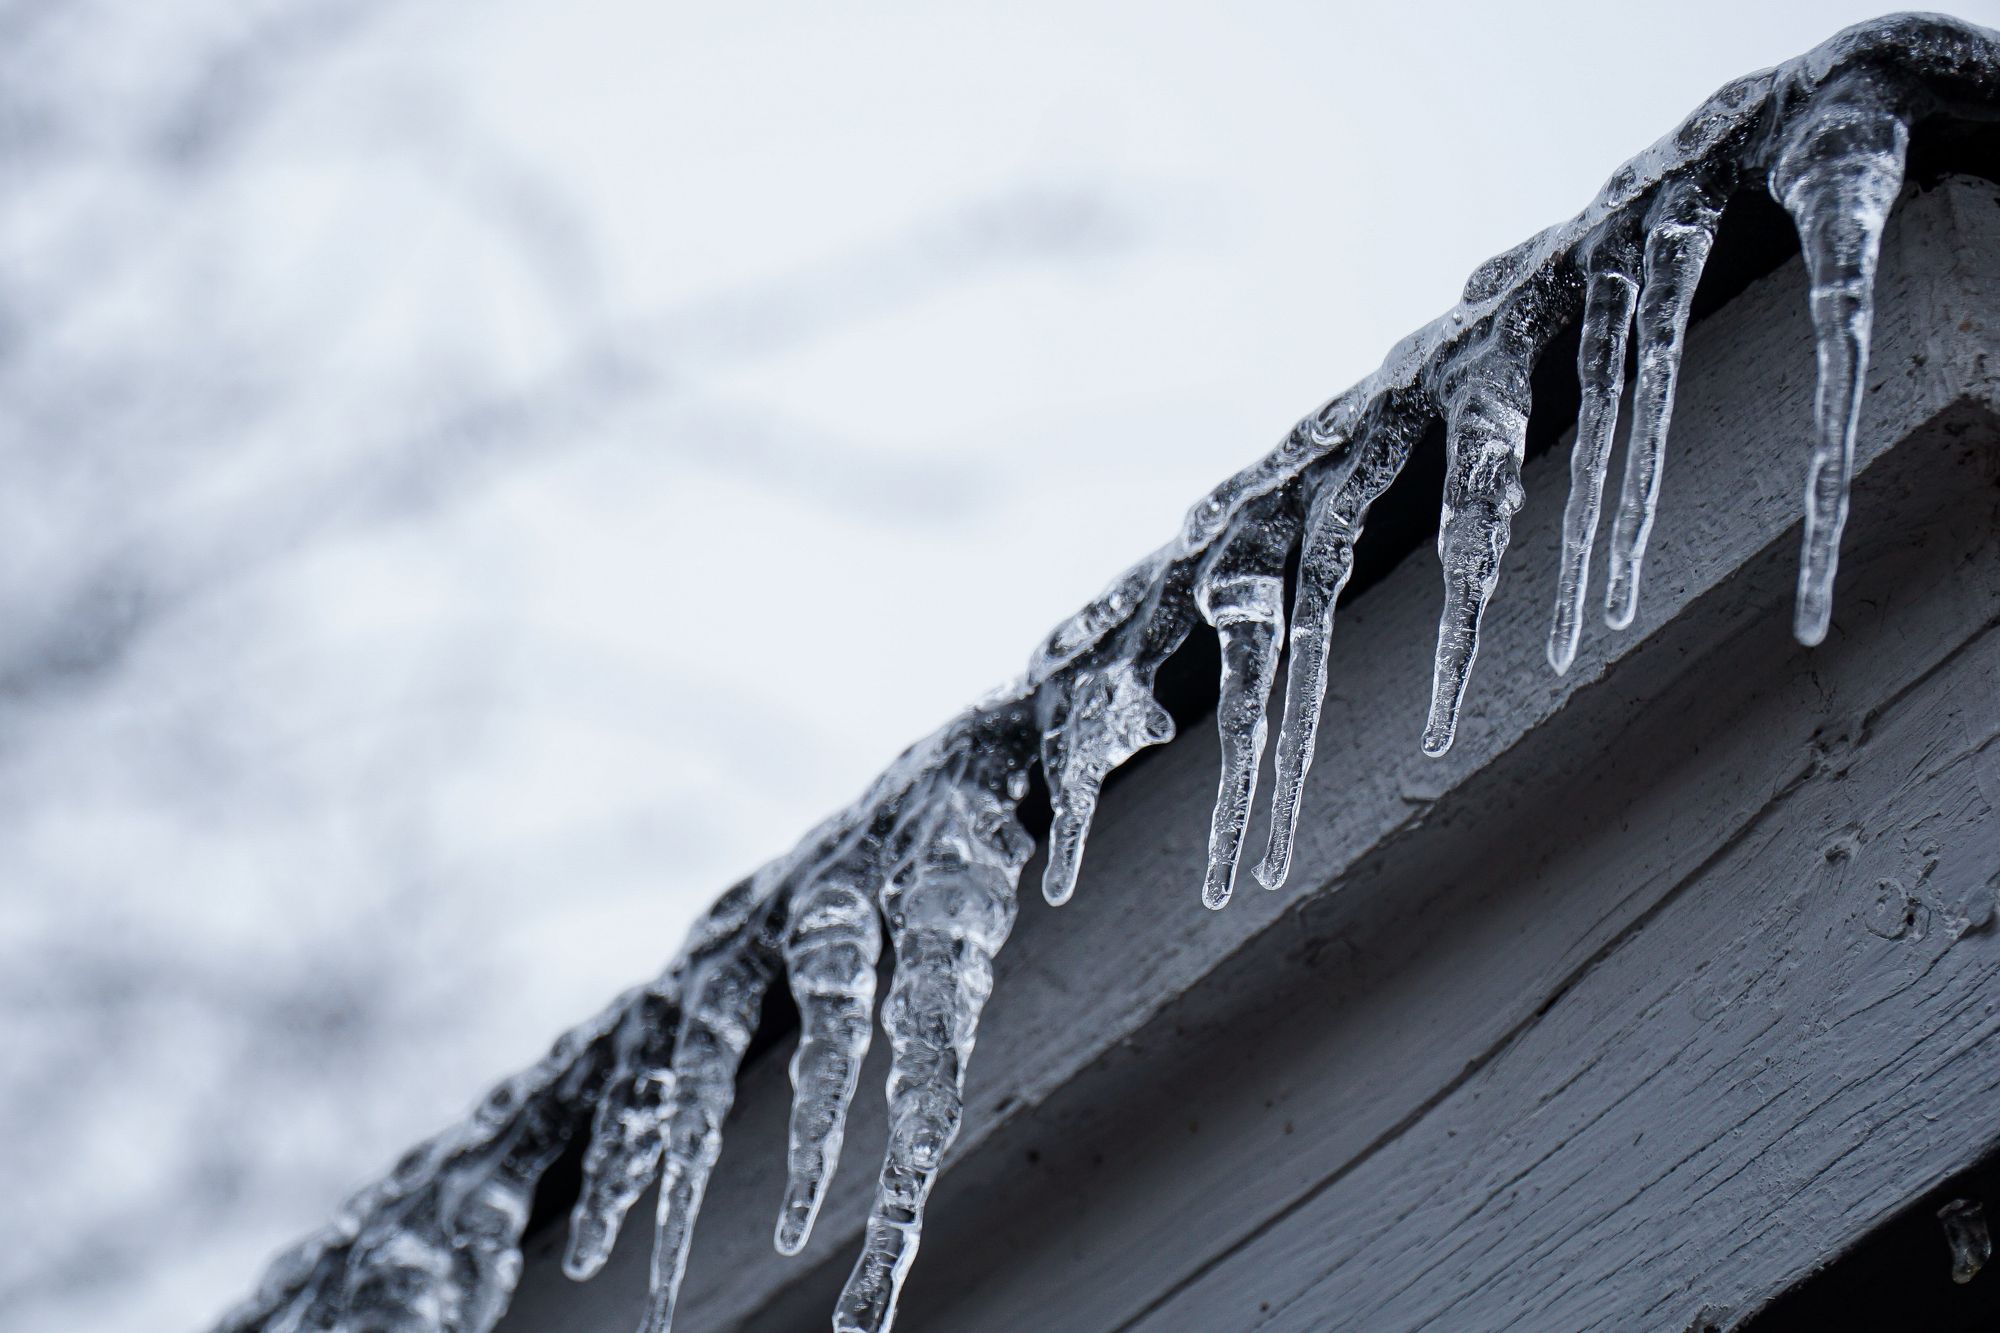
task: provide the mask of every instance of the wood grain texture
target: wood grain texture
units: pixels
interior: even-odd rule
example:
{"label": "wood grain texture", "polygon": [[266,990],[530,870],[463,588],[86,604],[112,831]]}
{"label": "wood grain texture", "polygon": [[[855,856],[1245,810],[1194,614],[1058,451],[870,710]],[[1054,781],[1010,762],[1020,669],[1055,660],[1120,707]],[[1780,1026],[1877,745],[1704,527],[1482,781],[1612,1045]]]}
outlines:
{"label": "wood grain texture", "polygon": [[[1786,639],[1813,358],[1796,260],[1693,329],[1639,623],[1625,636],[1589,630],[1576,669],[1556,679],[1541,662],[1566,459],[1537,460],[1456,749],[1440,762],[1417,753],[1439,589],[1434,558],[1415,558],[1344,612],[1334,635],[1332,692],[1290,887],[1207,914],[1196,899],[1217,749],[1212,729],[1190,731],[1109,791],[1075,902],[1058,911],[1025,901],[972,1066],[966,1130],[940,1184],[903,1327],[1038,1329],[1470,1326],[1685,1325],[1703,1304],[1747,1311],[1853,1231],[2000,1135],[1986,1000],[1994,936],[1950,937],[1942,919],[2000,863],[1985,816],[1995,792],[1993,414],[2000,291],[2000,197],[1985,183],[1954,182],[1905,202],[1887,235],[1857,493],[1833,637],[1809,654]],[[852,1258],[882,1142],[884,1060],[876,1042],[841,1172],[806,1255],[783,1261],[771,1252],[788,1101],[781,1050],[749,1070],[691,1262],[680,1328],[821,1328]],[[508,1330],[634,1328],[649,1241],[644,1206],[606,1273],[580,1288],[559,1277],[556,1234],[536,1238]],[[1931,919],[1923,938],[1882,939],[1901,907],[1876,905],[1881,882],[1903,883]]]}
{"label": "wood grain texture", "polygon": [[[1611,941],[1559,983],[1509,1039],[1384,1144],[1287,1201],[1255,1233],[1154,1303],[1135,1328],[1676,1328],[1754,1309],[1858,1232],[2000,1137],[2000,1046],[1993,1045],[2000,942],[1952,923],[1983,915],[2000,862],[2000,833],[1983,779],[2000,725],[1999,596],[1972,637],[1906,680],[1876,672],[1929,616],[1884,579],[1886,614],[1811,684],[1841,720],[1836,733],[1785,735],[1779,717],[1680,695],[1676,724],[1702,735],[1701,753],[1665,766],[1656,793],[1570,839],[1535,837],[1549,858],[1529,879],[1564,900],[1535,921],[1580,925],[1607,882],[1591,859],[1641,872],[1635,851],[1674,858],[1685,814],[1662,804],[1726,766],[1733,801],[1703,802],[1702,862],[1687,875],[1670,875]],[[1794,772],[1761,764],[1744,739],[1792,758]],[[1990,542],[1975,554],[1989,574],[1996,558]],[[1743,667],[1778,665],[1750,652]]]}

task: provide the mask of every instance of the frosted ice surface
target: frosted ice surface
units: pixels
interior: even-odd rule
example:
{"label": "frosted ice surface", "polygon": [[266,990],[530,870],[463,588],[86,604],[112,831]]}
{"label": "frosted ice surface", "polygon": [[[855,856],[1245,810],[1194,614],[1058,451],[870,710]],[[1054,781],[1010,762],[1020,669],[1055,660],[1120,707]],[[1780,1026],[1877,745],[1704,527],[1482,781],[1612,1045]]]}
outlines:
{"label": "frosted ice surface", "polygon": [[769,982],[782,970],[800,1012],[786,1187],[774,1241],[788,1255],[804,1246],[835,1170],[868,1034],[885,930],[896,960],[880,1020],[890,1044],[889,1138],[859,1256],[833,1315],[836,1330],[886,1331],[921,1238],[925,1206],[963,1117],[963,1080],[1033,841],[1015,815],[1038,770],[1052,807],[1043,894],[1058,905],[1070,898],[1105,781],[1140,750],[1173,739],[1175,722],[1153,692],[1160,668],[1204,618],[1221,640],[1220,777],[1202,899],[1220,908],[1233,890],[1268,731],[1268,709],[1289,620],[1290,653],[1267,848],[1255,874],[1271,889],[1286,881],[1328,681],[1333,617],[1368,514],[1434,425],[1443,422],[1447,462],[1438,544],[1445,588],[1423,749],[1444,753],[1467,714],[1482,617],[1496,589],[1521,491],[1533,367],[1560,333],[1577,326],[1580,404],[1548,657],[1557,672],[1574,663],[1629,354],[1637,364],[1624,482],[1609,542],[1606,617],[1615,629],[1632,623],[1695,292],[1730,194],[1763,187],[1785,207],[1801,235],[1820,375],[1807,461],[1796,636],[1810,644],[1825,636],[1865,379],[1880,236],[1900,186],[1913,112],[1988,110],[2000,99],[2000,36],[1941,17],[1905,16],[1857,26],[1788,65],[1734,82],[1613,176],[1590,207],[1477,270],[1457,307],[1397,345],[1377,373],[1304,418],[1273,451],[1198,501],[1175,537],[1048,636],[1020,681],[988,697],[902,756],[860,800],[715,904],[665,975],[561,1039],[542,1063],[503,1084],[468,1121],[416,1150],[316,1235],[274,1262],[256,1294],[216,1326],[225,1333],[490,1329],[520,1272],[519,1242],[538,1178],[580,1129],[589,1132],[565,1269],[579,1279],[600,1269],[633,1202],[661,1183],[647,1333],[671,1323],[698,1211]]}

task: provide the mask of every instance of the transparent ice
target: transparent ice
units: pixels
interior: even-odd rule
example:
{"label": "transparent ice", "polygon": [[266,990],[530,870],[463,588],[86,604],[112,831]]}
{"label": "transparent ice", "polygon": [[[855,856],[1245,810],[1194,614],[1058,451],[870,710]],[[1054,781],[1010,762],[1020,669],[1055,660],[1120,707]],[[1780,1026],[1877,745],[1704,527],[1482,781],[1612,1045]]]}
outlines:
{"label": "transparent ice", "polygon": [[1952,1281],[1961,1285],[1972,1281],[1991,1259],[1992,1243],[1982,1205],[1979,1201],[1957,1198],[1942,1206],[1937,1213],[1950,1252]]}
{"label": "transparent ice", "polygon": [[[1483,613],[1495,593],[1521,491],[1532,368],[1559,333],[1578,326],[1581,398],[1548,658],[1559,673],[1574,664],[1629,357],[1636,367],[1625,471],[1609,542],[1605,619],[1615,629],[1633,624],[1696,288],[1731,196],[1763,189],[1789,213],[1802,240],[1819,380],[1804,467],[1804,533],[1794,633],[1808,645],[1826,636],[1867,364],[1879,241],[1902,181],[1910,124],[1923,115],[1987,113],[2000,101],[2000,35],[1939,16],[1906,15],[1855,26],[1787,65],[1733,82],[1614,175],[1585,211],[1479,268],[1456,308],[1400,343],[1376,373],[1302,420],[1275,450],[1194,505],[1178,536],[1050,634],[1022,676],[905,753],[862,799],[715,904],[667,973],[561,1039],[542,1063],[501,1085],[468,1121],[416,1150],[319,1233],[273,1263],[256,1294],[217,1325],[218,1333],[486,1331],[502,1314],[521,1269],[519,1244],[538,1177],[577,1133],[588,1133],[565,1270],[579,1280],[602,1268],[631,1205],[660,1185],[647,1333],[669,1328],[700,1206],[767,989],[782,974],[800,1011],[787,1177],[774,1243],[786,1255],[805,1245],[834,1170],[869,1031],[885,929],[896,960],[880,1019],[892,1050],[889,1140],[861,1251],[832,1319],[846,1333],[888,1330],[921,1239],[924,1208],[963,1116],[962,1082],[1033,841],[1014,814],[1038,770],[1052,806],[1043,894],[1056,905],[1072,894],[1104,781],[1143,748],[1172,740],[1175,722],[1152,692],[1159,669],[1204,619],[1221,640],[1220,776],[1201,900],[1218,909],[1230,899],[1249,823],[1281,651],[1290,646],[1267,849],[1254,873],[1267,889],[1285,882],[1329,674],[1331,625],[1367,515],[1435,423],[1443,426],[1447,463],[1438,544],[1445,589],[1422,749],[1444,754],[1464,717]],[[1975,1259],[1964,1220],[1945,1219],[1962,1270],[1985,1260],[1984,1227]]]}

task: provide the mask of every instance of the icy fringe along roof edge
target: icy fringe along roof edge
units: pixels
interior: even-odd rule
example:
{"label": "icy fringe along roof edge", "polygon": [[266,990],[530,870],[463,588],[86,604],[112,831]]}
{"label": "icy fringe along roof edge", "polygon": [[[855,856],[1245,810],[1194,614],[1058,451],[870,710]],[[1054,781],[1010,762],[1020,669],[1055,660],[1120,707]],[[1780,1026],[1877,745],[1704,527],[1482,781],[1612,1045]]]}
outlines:
{"label": "icy fringe along roof edge", "polygon": [[1559,673],[1574,662],[1633,330],[1638,334],[1626,467],[1608,545],[1607,624],[1624,629],[1634,615],[1691,303],[1728,197],[1762,185],[1789,212],[1801,236],[1819,364],[1794,631],[1808,645],[1826,634],[1873,311],[1872,284],[1882,228],[1900,190],[1910,125],[1927,118],[1993,119],[2000,110],[2000,34],[1941,15],[1909,14],[1858,24],[1787,64],[1727,84],[1672,132],[1618,169],[1584,211],[1478,267],[1455,308],[1398,343],[1375,373],[1303,418],[1276,448],[1195,503],[1176,536],[1048,635],[1023,674],[908,750],[855,802],[715,903],[661,978],[626,993],[347,1203],[327,1227],[272,1262],[256,1294],[216,1324],[216,1333],[306,1333],[385,1328],[487,1333],[504,1313],[522,1268],[520,1244],[540,1175],[589,1124],[565,1270],[582,1280],[603,1266],[627,1211],[657,1181],[661,1187],[645,1333],[668,1331],[702,1197],[767,986],[782,974],[801,1012],[785,1196],[774,1239],[781,1254],[803,1247],[834,1169],[873,1017],[884,926],[897,959],[881,1020],[892,1046],[889,1143],[861,1253],[832,1318],[838,1333],[887,1331],[920,1238],[924,1204],[962,1118],[962,1084],[997,953],[1014,923],[1017,880],[1035,845],[1014,812],[1039,764],[1053,806],[1043,893],[1052,904],[1069,898],[1103,780],[1140,749],[1172,739],[1175,724],[1152,694],[1156,672],[1202,618],[1217,631],[1223,659],[1217,715],[1224,756],[1201,898],[1218,909],[1231,897],[1268,730],[1267,709],[1289,620],[1291,662],[1276,755],[1270,842],[1254,873],[1269,888],[1283,883],[1324,692],[1332,615],[1368,511],[1433,425],[1444,422],[1447,460],[1439,540],[1445,588],[1424,750],[1449,748],[1521,490],[1532,366],[1557,336],[1577,326],[1581,396],[1548,660]]}

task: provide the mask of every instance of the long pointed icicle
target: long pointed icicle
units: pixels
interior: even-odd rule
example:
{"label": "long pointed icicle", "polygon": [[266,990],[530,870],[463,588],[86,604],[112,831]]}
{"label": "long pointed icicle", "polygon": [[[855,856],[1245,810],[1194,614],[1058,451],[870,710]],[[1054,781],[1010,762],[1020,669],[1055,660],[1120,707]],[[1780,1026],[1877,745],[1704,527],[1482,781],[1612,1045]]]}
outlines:
{"label": "long pointed icicle", "polygon": [[1074,892],[1084,847],[1105,777],[1143,748],[1170,742],[1176,733],[1172,717],[1153,696],[1150,684],[1131,663],[1115,658],[1103,664],[1072,668],[1072,676],[1053,693],[1055,706],[1044,728],[1043,764],[1053,806],[1042,892],[1051,905],[1065,904]]}
{"label": "long pointed icicle", "polygon": [[1909,131],[1881,82],[1851,74],[1800,117],[1770,173],[1770,188],[1795,221],[1809,278],[1818,372],[1814,409],[1814,436],[1805,491],[1804,531],[1795,610],[1795,636],[1805,645],[1821,643],[1829,626],[1841,533],[1846,519],[1855,440],[1872,330],[1874,282],[1883,230],[1902,183]]}
{"label": "long pointed icicle", "polygon": [[864,1247],[838,1301],[832,1324],[837,1333],[886,1333],[893,1321],[900,1291],[920,1244],[924,1208],[944,1155],[958,1132],[963,1112],[962,1090],[982,1008],[991,992],[993,958],[1012,930],[1019,872],[1032,850],[1032,840],[1015,820],[1014,807],[1025,788],[1023,767],[1002,768],[997,756],[983,756],[942,777],[920,818],[925,823],[912,860],[883,887],[881,908],[889,923],[898,963],[881,1020],[894,1052],[888,1090],[890,1133],[874,1205],[866,1224]]}
{"label": "long pointed icicle", "polygon": [[1599,524],[1603,491],[1624,387],[1628,337],[1639,292],[1640,253],[1636,238],[1623,227],[1599,237],[1583,254],[1587,274],[1578,353],[1578,372],[1581,400],[1571,460],[1571,488],[1564,512],[1560,565],[1554,613],[1547,643],[1547,658],[1556,672],[1565,674],[1574,661],[1579,644],[1592,550]]}
{"label": "long pointed icicle", "polygon": [[671,1067],[673,1039],[679,1025],[679,1009],[663,981],[641,995],[623,1017],[614,1039],[613,1071],[604,1097],[598,1102],[583,1165],[583,1183],[572,1212],[569,1243],[563,1262],[565,1273],[574,1280],[585,1280],[600,1270],[608,1259],[628,1211],[657,1177],[667,1097],[674,1085]]}
{"label": "long pointed icicle", "polygon": [[754,1031],[776,959],[776,912],[761,908],[762,919],[749,924],[735,945],[689,969],[684,991],[683,1012],[672,1061],[673,1086],[663,1115],[664,1145],[649,1298],[641,1333],[666,1333],[670,1329],[696,1221],[708,1180],[721,1151],[721,1129],[735,1098],[737,1072]]}
{"label": "long pointed icicle", "polygon": [[810,1236],[826,1187],[839,1161],[846,1118],[870,1041],[881,933],[872,893],[876,886],[874,858],[859,851],[818,872],[794,898],[782,951],[791,988],[800,1013],[801,1038],[789,1066],[794,1095],[789,1134],[788,1181],[774,1242],[780,1254],[796,1254]]}
{"label": "long pointed icicle", "polygon": [[1530,358],[1515,330],[1496,326],[1485,349],[1468,360],[1463,379],[1447,397],[1447,473],[1438,545],[1446,590],[1439,626],[1430,710],[1422,741],[1425,754],[1442,755],[1453,742],[1467,681],[1477,653],[1480,621],[1498,581],[1500,565],[1510,538],[1512,517],[1525,499],[1520,480],[1528,422]]}
{"label": "long pointed icicle", "polygon": [[1270,831],[1266,851],[1254,874],[1267,889],[1279,888],[1288,876],[1304,784],[1313,759],[1327,679],[1328,645],[1337,601],[1352,571],[1355,548],[1369,507],[1399,475],[1417,439],[1410,425],[1389,413],[1375,413],[1366,418],[1353,434],[1351,469],[1330,475],[1321,482],[1308,508],[1295,591],[1284,714],[1277,745]]}
{"label": "long pointed icicle", "polygon": [[1268,730],[1267,703],[1273,687],[1285,620],[1283,575],[1299,522],[1283,493],[1260,502],[1242,513],[1204,563],[1195,583],[1195,602],[1205,619],[1217,630],[1221,646],[1221,679],[1216,713],[1222,756],[1218,794],[1212,818],[1202,900],[1209,909],[1221,909],[1231,896]]}
{"label": "long pointed icicle", "polygon": [[1686,177],[1664,184],[1648,216],[1644,255],[1644,281],[1637,308],[1638,378],[1621,495],[1609,549],[1605,620],[1613,629],[1627,628],[1635,617],[1644,554],[1656,514],[1661,475],[1687,326],[1695,292],[1712,246],[1723,200],[1705,181]]}

